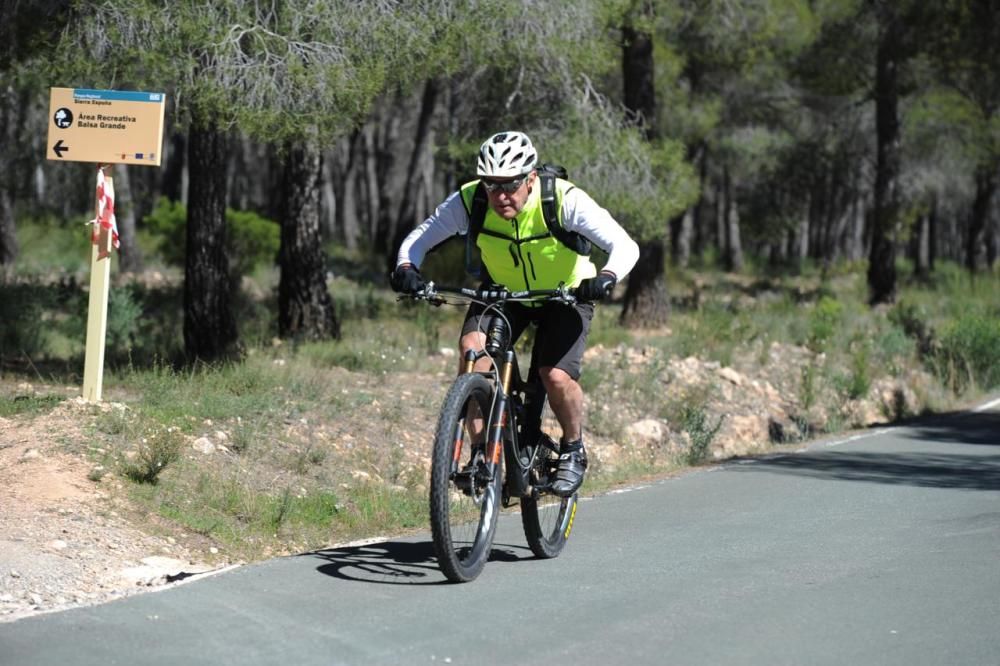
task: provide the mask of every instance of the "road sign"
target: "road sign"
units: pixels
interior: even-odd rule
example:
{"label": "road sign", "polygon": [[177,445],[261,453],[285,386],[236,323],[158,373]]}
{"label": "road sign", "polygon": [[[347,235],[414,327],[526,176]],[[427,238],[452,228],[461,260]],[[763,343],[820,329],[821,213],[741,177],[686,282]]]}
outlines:
{"label": "road sign", "polygon": [[47,158],[51,160],[86,162],[102,164],[128,164],[159,166],[161,162],[165,97],[164,93],[60,88],[51,88],[47,149]]}

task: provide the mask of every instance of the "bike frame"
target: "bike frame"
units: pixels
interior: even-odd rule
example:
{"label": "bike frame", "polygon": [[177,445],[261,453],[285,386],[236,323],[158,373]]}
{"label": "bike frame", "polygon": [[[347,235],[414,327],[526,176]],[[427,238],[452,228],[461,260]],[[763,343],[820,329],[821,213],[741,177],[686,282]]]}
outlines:
{"label": "bike frame", "polygon": [[[486,429],[486,466],[491,479],[499,472],[501,455],[506,465],[505,499],[514,497],[539,496],[540,490],[532,485],[531,473],[539,448],[546,445],[539,428],[531,423],[523,423],[534,437],[537,428],[538,440],[533,444],[522,442],[515,405],[518,399],[514,393],[519,390],[527,394],[533,388],[520,377],[513,340],[507,327],[503,340],[493,340],[487,333],[487,343],[481,350],[467,350],[464,359],[463,374],[474,372],[476,361],[490,356],[494,362],[492,370],[480,373],[493,381],[494,391],[490,414],[484,425]],[[440,298],[440,292],[453,293],[503,308],[508,301],[529,300],[548,297],[567,303],[575,301],[570,289],[542,290],[511,292],[504,290],[479,290],[463,288],[436,287],[428,282],[425,298],[433,302]],[[461,432],[456,432],[455,439],[457,443],[452,464],[452,472],[456,475],[461,457]],[[537,396],[539,406],[543,396]]]}
{"label": "bike frame", "polygon": [[[513,375],[518,372],[515,351],[507,348],[503,353],[499,368],[482,374],[492,379],[495,387],[490,419],[487,424],[486,459],[487,468],[491,476],[499,471],[500,458],[503,454],[507,470],[505,488],[508,496],[515,497],[531,495],[533,491],[530,479],[531,464],[538,446],[523,445],[518,430],[518,419],[514,407],[514,386]],[[466,355],[466,372],[470,372],[475,362],[489,353],[483,350],[470,351]]]}

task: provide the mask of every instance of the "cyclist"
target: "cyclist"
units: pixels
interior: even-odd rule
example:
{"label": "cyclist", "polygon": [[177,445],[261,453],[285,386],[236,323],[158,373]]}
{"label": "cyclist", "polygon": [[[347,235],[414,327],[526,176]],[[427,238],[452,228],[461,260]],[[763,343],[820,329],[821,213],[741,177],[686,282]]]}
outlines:
{"label": "cyclist", "polygon": [[[582,235],[609,254],[600,272],[589,258],[576,252],[549,231],[543,213],[537,169],[537,153],[528,136],[518,131],[497,132],[481,145],[477,162],[478,180],[471,181],[446,198],[429,217],[404,239],[390,283],[397,292],[416,293],[426,285],[418,269],[429,250],[452,237],[469,233],[474,192],[480,181],[485,188],[489,205],[476,240],[488,282],[512,291],[556,288],[562,285],[576,287],[578,301],[572,308],[560,303],[508,303],[507,310],[514,341],[531,321],[539,324],[532,357],[562,431],[558,469],[551,487],[555,494],[569,497],[581,487],[587,465],[582,428],[583,392],[578,382],[586,340],[594,310],[593,303],[609,297],[617,283],[629,273],[639,257],[638,246],[610,214],[582,190],[562,178],[555,181],[559,221],[565,230]],[[460,338],[460,351],[483,349],[486,339],[483,306],[473,303],[468,310]],[[489,359],[481,359],[477,371],[489,369]]]}

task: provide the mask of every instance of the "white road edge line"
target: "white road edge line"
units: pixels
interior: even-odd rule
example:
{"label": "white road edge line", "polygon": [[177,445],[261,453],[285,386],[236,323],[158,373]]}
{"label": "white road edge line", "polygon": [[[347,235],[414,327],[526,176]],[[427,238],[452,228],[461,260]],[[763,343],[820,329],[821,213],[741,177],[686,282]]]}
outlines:
{"label": "white road edge line", "polygon": [[994,407],[1000,406],[1000,398],[996,399],[976,407],[971,411],[974,413],[978,413],[990,410]]}
{"label": "white road edge line", "polygon": [[854,441],[886,433],[896,429],[894,425],[893,427],[882,428],[868,432],[857,434],[843,439],[821,444],[824,448],[833,447],[845,444]]}

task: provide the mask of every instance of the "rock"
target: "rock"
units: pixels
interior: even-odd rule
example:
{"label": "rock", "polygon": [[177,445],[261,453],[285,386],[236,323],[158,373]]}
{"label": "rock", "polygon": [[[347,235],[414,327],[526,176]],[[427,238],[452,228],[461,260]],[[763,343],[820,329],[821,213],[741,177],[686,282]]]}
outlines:
{"label": "rock", "polygon": [[668,434],[668,429],[663,423],[655,419],[645,419],[629,425],[625,431],[626,436],[635,444],[648,446],[651,445],[656,445],[662,442]]}
{"label": "rock", "polygon": [[68,546],[67,542],[57,539],[46,543],[47,547],[53,550],[60,551],[66,549]]}
{"label": "rock", "polygon": [[718,371],[718,375],[722,378],[736,386],[742,386],[746,380],[740,373],[729,367],[723,367]]}
{"label": "rock", "polygon": [[211,440],[206,437],[201,437],[192,442],[192,448],[200,453],[208,455],[214,452],[216,448],[215,444]]}
{"label": "rock", "polygon": [[[712,444],[713,456],[720,457],[742,455],[759,448],[771,440],[771,435],[768,417],[753,414],[729,415],[723,420],[721,428]],[[714,419],[708,426],[714,425]]]}
{"label": "rock", "polygon": [[169,577],[175,577],[185,572],[188,564],[179,560],[162,556],[152,556],[141,559],[141,566],[131,567],[120,571],[120,577],[137,586],[152,586],[166,583]]}

